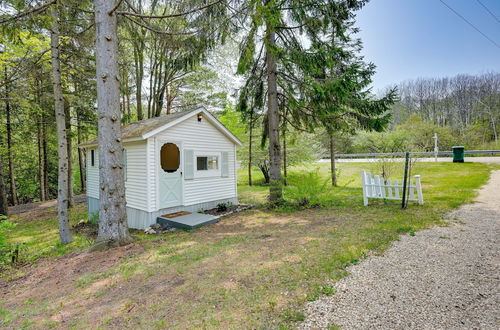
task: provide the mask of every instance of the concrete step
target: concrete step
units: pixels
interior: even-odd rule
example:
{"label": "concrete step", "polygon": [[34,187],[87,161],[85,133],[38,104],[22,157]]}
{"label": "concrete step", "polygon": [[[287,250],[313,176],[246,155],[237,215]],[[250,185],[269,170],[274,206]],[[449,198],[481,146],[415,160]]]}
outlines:
{"label": "concrete step", "polygon": [[157,217],[157,222],[163,226],[168,226],[181,229],[194,229],[206,225],[215,223],[219,221],[219,217],[211,215],[199,213],[191,213],[185,215],[177,216],[172,218],[166,217],[161,216]]}

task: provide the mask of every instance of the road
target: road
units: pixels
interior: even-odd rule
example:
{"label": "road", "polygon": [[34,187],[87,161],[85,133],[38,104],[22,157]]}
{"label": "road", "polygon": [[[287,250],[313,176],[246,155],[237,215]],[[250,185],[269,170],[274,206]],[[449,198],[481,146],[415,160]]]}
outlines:
{"label": "road", "polygon": [[[465,162],[472,162],[493,163],[500,164],[500,156],[495,157],[489,156],[491,157],[465,157]],[[340,158],[336,159],[337,163],[356,163],[373,162],[377,162],[381,158]],[[437,162],[452,162],[452,157],[439,157]],[[421,162],[435,162],[435,158],[416,158]],[[322,163],[329,163],[331,159],[322,159],[317,162]],[[404,158],[391,158],[395,161],[404,161]]]}

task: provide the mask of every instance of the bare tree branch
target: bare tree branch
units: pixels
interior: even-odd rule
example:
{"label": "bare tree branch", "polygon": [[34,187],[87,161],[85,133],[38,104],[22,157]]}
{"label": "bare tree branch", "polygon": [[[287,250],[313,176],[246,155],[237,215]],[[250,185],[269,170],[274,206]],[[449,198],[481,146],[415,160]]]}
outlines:
{"label": "bare tree branch", "polygon": [[108,15],[112,15],[118,8],[122,2],[122,0],[118,0],[115,6],[108,14]]}

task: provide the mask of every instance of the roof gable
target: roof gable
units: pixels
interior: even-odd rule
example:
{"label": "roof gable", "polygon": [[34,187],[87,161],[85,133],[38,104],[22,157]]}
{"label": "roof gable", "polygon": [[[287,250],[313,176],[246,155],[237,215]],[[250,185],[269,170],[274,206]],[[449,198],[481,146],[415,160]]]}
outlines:
{"label": "roof gable", "polygon": [[[214,126],[223,134],[227,136],[234,144],[241,146],[242,142],[211,114],[205,108],[199,108],[199,109],[188,111],[184,111],[152,118],[136,122],[126,125],[121,128],[121,135],[123,142],[138,141],[146,139],[155,135],[181,122],[201,113],[203,113],[208,121]],[[82,147],[94,146],[97,145],[97,138],[80,145]]]}

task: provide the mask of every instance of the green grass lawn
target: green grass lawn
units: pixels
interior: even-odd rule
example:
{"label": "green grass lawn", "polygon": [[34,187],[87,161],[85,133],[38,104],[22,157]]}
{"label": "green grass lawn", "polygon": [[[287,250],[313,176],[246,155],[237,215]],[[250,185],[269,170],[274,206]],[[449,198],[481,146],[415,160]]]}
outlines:
{"label": "green grass lawn", "polygon": [[[370,200],[370,206],[363,207],[359,170],[366,169],[377,175],[377,164],[340,164],[339,187],[326,186],[319,197],[322,207],[298,210],[288,206],[284,209],[272,210],[260,207],[224,219],[217,224],[191,231],[179,231],[159,236],[148,236],[134,230],[134,235],[140,246],[137,252],[118,261],[87,268],[83,272],[70,275],[58,282],[58,290],[50,291],[50,278],[40,284],[39,291],[23,285],[0,305],[0,326],[16,327],[23,326],[29,314],[29,325],[36,327],[58,324],[54,317],[65,305],[65,325],[77,327],[113,327],[242,328],[292,327],[304,318],[301,310],[305,302],[317,299],[321,294],[335,294],[330,285],[331,281],[346,275],[346,267],[370,255],[382,253],[400,234],[411,233],[430,226],[444,224],[441,217],[455,207],[473,200],[476,189],[487,182],[491,170],[500,167],[476,163],[417,163],[411,174],[421,174],[425,202],[423,206],[412,204],[404,211],[396,201]],[[11,218],[19,225],[5,233],[9,242],[26,242],[26,260],[32,261],[39,257],[53,257],[88,246],[91,242],[82,235],[76,235],[75,243],[65,248],[58,244],[56,220],[52,217],[26,219],[22,215]],[[239,173],[239,202],[264,205],[268,188],[262,185],[246,186],[245,170]],[[319,164],[291,168],[291,177],[300,177],[301,173],[317,171],[324,182],[329,179],[328,164]],[[73,223],[85,217],[85,210],[81,206],[72,213]],[[256,170],[253,174],[256,183],[263,182],[260,173]],[[96,254],[94,259],[98,260],[102,254]]]}

